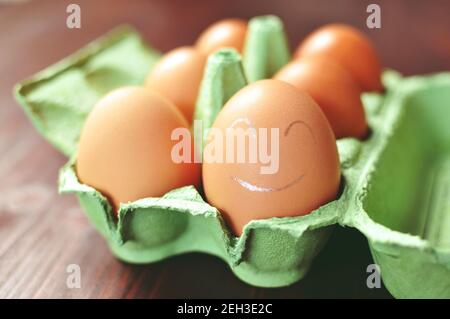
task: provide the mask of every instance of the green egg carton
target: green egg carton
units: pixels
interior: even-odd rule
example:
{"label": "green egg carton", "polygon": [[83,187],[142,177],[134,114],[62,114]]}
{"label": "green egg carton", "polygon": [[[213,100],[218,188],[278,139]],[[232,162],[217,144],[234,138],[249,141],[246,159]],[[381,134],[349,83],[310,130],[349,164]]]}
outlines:
{"label": "green egg carton", "polygon": [[[83,122],[97,100],[107,92],[119,86],[141,84],[160,55],[146,45],[135,31],[128,27],[122,27],[97,40],[66,59],[16,86],[15,96],[40,133],[71,160],[60,171],[60,192],[76,194],[90,221],[106,239],[115,256],[130,263],[148,263],[186,252],[203,252],[217,256],[224,260],[238,277],[250,284],[263,287],[277,287],[292,284],[303,277],[326,242],[333,228],[338,225],[356,228],[367,237],[374,260],[380,267],[383,280],[388,289],[395,297],[406,298],[419,297],[450,298],[450,73],[421,77],[404,78],[392,71],[385,71],[382,79],[387,91],[383,94],[363,94],[362,99],[371,131],[370,136],[364,141],[348,138],[337,140],[342,172],[342,187],[338,198],[305,216],[253,220],[246,225],[241,236],[237,238],[229,231],[218,210],[207,203],[193,186],[173,190],[160,198],[147,198],[121,205],[117,220],[106,198],[96,190],[79,182],[74,167],[76,160],[76,145]],[[209,57],[196,108],[195,119],[201,119],[209,127],[225,102],[237,91],[249,82],[270,77],[289,60],[290,56],[282,23],[277,17],[268,16],[251,19],[242,61],[238,53],[230,49],[221,50]]]}

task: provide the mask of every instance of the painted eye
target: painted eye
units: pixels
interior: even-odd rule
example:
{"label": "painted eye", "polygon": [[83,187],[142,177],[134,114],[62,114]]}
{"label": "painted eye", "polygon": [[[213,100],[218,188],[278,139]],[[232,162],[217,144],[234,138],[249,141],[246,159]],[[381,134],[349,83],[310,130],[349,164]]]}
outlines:
{"label": "painted eye", "polygon": [[328,59],[316,57],[312,58],[310,57],[289,63],[278,72],[273,78],[284,81],[309,94],[317,103],[321,108],[330,123],[336,138],[350,137],[363,138],[367,135],[368,127],[360,96],[360,88],[349,72],[338,64]]}

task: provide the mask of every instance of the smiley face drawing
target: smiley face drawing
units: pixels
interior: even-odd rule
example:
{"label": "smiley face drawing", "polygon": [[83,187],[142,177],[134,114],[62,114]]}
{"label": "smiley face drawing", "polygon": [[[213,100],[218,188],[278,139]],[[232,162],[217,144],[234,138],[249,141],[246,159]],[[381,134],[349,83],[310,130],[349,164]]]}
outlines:
{"label": "smiley face drawing", "polygon": [[[249,154],[256,149],[251,143],[249,138],[242,143],[233,142],[231,148],[227,140],[221,151],[226,154],[233,150],[236,158],[244,152],[245,161],[204,162],[202,170],[204,190],[209,203],[219,209],[235,235],[241,235],[244,226],[251,220],[268,218],[305,215],[324,204],[335,199],[339,190],[340,176],[340,167],[335,137],[329,123],[320,108],[309,95],[286,83],[278,80],[261,80],[247,86],[235,94],[225,105],[214,122],[213,128],[226,132],[236,128],[247,129],[258,142],[256,160],[250,160]],[[271,169],[266,168],[274,161],[276,165],[271,165]]]}

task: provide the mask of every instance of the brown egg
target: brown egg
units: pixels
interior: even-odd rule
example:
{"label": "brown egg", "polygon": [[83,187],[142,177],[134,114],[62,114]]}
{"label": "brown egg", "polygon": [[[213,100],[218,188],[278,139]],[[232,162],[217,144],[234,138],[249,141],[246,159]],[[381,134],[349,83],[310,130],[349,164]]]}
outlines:
{"label": "brown egg", "polygon": [[381,76],[381,64],[377,54],[369,39],[362,33],[356,29],[350,26],[339,24],[331,24],[320,28],[309,35],[300,45],[295,54],[296,58],[304,58],[312,56],[320,56],[335,60],[350,72],[360,86],[362,91],[382,91]]}
{"label": "brown egg", "polygon": [[245,40],[247,29],[247,23],[245,20],[237,19],[225,19],[215,23],[202,32],[196,43],[197,48],[206,54],[210,54],[221,48],[230,47],[235,49],[239,52],[242,52]]}
{"label": "brown egg", "polygon": [[[335,138],[329,123],[320,108],[309,95],[282,81],[274,80],[261,80],[247,86],[235,94],[226,104],[219,114],[209,134],[204,151],[204,158],[202,171],[205,194],[209,202],[220,210],[235,234],[240,235],[244,226],[251,220],[277,217],[303,215],[336,198],[340,181],[340,168]],[[226,142],[221,145],[217,143],[218,137],[238,130],[249,133],[244,143],[239,144],[238,140],[234,138],[234,145]],[[210,157],[211,145],[215,146],[215,154],[224,154],[222,161]],[[259,154],[255,161],[251,154]],[[245,161],[239,160],[238,156],[244,156]],[[257,140],[252,142],[251,135]],[[278,136],[272,130],[278,131]],[[260,156],[264,154],[271,156]]]}
{"label": "brown egg", "polygon": [[182,47],[166,53],[155,66],[146,81],[146,86],[160,93],[169,99],[178,107],[189,122],[191,122],[200,85],[207,57],[204,54],[192,47]]}
{"label": "brown egg", "polygon": [[347,70],[335,62],[322,58],[310,58],[293,61],[282,68],[273,78],[285,81],[306,92],[315,100],[324,112],[332,127],[336,138],[348,137],[363,138],[366,136],[368,129],[364,111],[360,97],[359,87]]}
{"label": "brown egg", "polygon": [[123,203],[147,197],[158,197],[173,189],[187,185],[197,185],[200,178],[200,167],[195,164],[176,163],[172,160],[171,151],[176,142],[171,140],[171,133],[176,127],[188,128],[188,123],[179,111],[171,102],[159,95],[145,88],[139,87],[125,87],[112,91],[100,100],[89,115],[81,133],[78,148],[76,167],[79,180],[83,183],[91,186],[98,190],[109,199],[115,210]]}

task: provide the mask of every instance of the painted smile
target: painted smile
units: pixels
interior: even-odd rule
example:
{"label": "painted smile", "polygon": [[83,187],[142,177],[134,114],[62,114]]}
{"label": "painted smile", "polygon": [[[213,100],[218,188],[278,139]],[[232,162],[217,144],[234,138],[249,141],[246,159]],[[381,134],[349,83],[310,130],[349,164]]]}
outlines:
{"label": "painted smile", "polygon": [[255,192],[272,192],[281,191],[286,189],[294,185],[299,182],[304,178],[305,174],[303,174],[292,181],[280,187],[271,187],[259,186],[246,181],[241,179],[240,178],[235,176],[231,177],[233,180],[243,187],[250,191]]}

